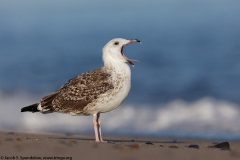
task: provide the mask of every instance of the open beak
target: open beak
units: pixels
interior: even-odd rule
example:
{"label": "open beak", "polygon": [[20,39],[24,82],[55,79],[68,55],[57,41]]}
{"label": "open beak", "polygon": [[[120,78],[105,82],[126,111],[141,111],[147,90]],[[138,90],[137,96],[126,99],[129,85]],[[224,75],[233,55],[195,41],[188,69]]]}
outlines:
{"label": "open beak", "polygon": [[127,58],[123,52],[124,45],[125,46],[129,44],[137,42],[141,43],[141,41],[137,39],[133,39],[131,40],[127,43],[128,44],[123,45],[121,49],[121,53],[125,60],[133,67],[134,67],[134,63],[132,62],[138,62],[138,60],[131,59]]}

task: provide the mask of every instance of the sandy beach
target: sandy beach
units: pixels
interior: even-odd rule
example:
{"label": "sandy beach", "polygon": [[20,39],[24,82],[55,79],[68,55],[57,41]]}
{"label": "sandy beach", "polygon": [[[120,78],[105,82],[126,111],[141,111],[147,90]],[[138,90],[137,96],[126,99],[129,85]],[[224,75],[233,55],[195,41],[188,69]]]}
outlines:
{"label": "sandy beach", "polygon": [[4,160],[9,159],[19,159],[23,160],[26,159],[30,160],[41,159],[79,160],[96,159],[100,160],[113,159],[125,160],[129,159],[149,159],[147,160],[156,159],[191,160],[204,160],[209,159],[213,160],[226,159],[240,159],[240,142],[238,141],[210,140],[184,139],[159,138],[141,137],[135,137],[109,136],[105,137],[106,143],[98,143],[94,142],[93,136],[61,134],[33,134],[10,132],[0,132],[0,158]]}

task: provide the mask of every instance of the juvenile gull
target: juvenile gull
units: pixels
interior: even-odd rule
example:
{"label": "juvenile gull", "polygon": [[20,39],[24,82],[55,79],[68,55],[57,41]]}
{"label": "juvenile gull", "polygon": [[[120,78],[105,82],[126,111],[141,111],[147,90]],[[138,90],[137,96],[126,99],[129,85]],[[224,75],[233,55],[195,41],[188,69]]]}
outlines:
{"label": "juvenile gull", "polygon": [[130,59],[125,56],[123,52],[123,47],[132,43],[141,42],[137,39],[128,40],[120,38],[116,38],[111,40],[104,46],[103,51],[103,60],[104,66],[95,70],[88,72],[82,74],[74,78],[69,80],[63,87],[56,91],[44,97],[37,103],[25,107],[21,109],[21,112],[27,112],[25,111],[34,112],[50,113],[55,112],[68,113],[72,115],[93,115],[93,122],[95,134],[95,140],[98,142],[103,142],[100,125],[100,113],[108,112],[118,107],[123,101],[127,96],[130,90],[131,84],[131,74],[130,67],[124,62],[128,62],[133,67],[136,60]]}

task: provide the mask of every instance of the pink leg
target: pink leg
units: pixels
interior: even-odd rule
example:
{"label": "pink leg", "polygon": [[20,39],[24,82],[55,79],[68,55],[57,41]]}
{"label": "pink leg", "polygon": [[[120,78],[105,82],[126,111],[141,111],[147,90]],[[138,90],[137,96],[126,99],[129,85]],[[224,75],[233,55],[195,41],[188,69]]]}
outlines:
{"label": "pink leg", "polygon": [[101,142],[104,142],[102,138],[101,127],[100,117],[100,113],[98,113],[97,116],[97,120],[98,128],[99,138]]}
{"label": "pink leg", "polygon": [[93,117],[93,121],[95,136],[95,140],[96,142],[100,142],[99,135],[98,125],[97,120],[97,114],[94,114]]}
{"label": "pink leg", "polygon": [[93,122],[95,134],[95,141],[98,142],[103,142],[101,131],[100,122],[99,118],[100,120],[100,113],[96,113],[98,114],[94,114],[93,117]]}

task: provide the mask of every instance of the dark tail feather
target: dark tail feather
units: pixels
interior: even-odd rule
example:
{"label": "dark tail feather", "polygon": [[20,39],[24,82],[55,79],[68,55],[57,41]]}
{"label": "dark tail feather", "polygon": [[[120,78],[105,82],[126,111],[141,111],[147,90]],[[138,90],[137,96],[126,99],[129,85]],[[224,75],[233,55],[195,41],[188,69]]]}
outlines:
{"label": "dark tail feather", "polygon": [[32,113],[37,112],[39,112],[38,107],[37,109],[38,103],[34,103],[36,104],[33,104],[29,106],[27,106],[21,109],[21,112],[28,112],[26,111],[30,112],[34,112]]}

